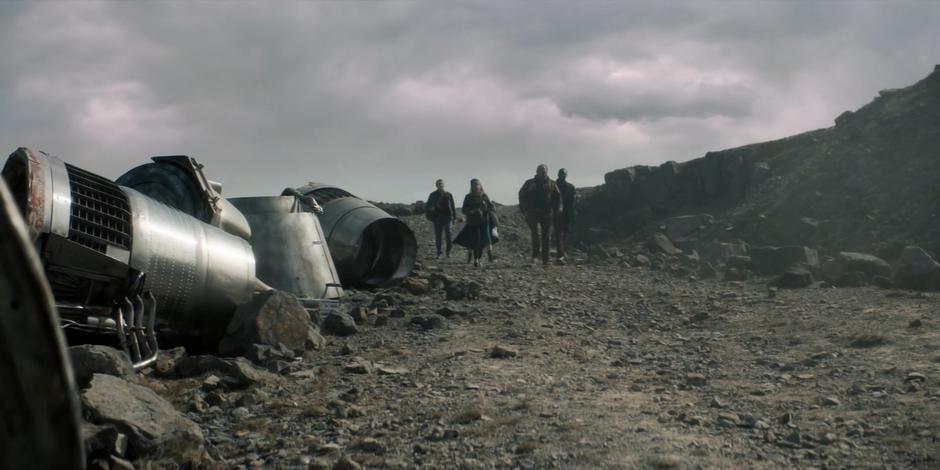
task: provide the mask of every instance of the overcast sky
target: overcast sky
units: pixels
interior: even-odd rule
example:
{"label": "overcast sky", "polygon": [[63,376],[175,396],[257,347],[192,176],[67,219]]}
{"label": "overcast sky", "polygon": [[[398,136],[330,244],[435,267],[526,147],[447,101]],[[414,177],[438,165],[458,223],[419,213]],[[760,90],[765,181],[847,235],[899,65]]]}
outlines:
{"label": "overcast sky", "polygon": [[7,155],[21,145],[44,150],[80,167],[114,178],[155,155],[187,154],[205,164],[208,178],[223,182],[226,196],[273,195],[311,180],[332,183],[371,200],[412,201],[425,198],[439,176],[460,201],[470,178],[479,177],[494,200],[514,204],[516,190],[539,163],[568,168],[570,180],[578,186],[602,184],[604,172],[632,165],[689,160],[717,150],[830,126],[840,112],[867,104],[881,89],[907,86],[928,75],[940,60],[940,2],[743,2],[611,2],[599,1],[537,1],[448,2],[377,1],[343,2],[0,2],[0,151]]}

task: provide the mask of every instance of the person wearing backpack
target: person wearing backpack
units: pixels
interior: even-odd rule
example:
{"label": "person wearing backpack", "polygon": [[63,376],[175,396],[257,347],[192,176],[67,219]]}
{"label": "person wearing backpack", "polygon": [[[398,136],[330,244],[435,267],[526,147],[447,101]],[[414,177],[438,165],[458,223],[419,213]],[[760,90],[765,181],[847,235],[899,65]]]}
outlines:
{"label": "person wearing backpack", "polygon": [[550,235],[552,222],[559,212],[560,208],[560,194],[557,185],[548,175],[548,166],[541,163],[537,168],[535,177],[527,180],[519,191],[519,207],[530,229],[532,244],[532,263],[536,264],[541,256],[543,265],[549,265],[550,243]]}

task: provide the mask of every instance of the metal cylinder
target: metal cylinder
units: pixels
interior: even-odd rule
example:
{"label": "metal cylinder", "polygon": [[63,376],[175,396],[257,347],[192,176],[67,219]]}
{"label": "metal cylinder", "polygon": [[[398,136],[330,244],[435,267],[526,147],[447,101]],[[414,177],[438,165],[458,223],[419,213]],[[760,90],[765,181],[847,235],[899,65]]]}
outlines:
{"label": "metal cylinder", "polygon": [[44,279],[42,266],[32,244],[32,239],[4,182],[0,180],[0,296],[2,300],[0,307],[0,468],[85,468],[84,447],[80,435],[78,396],[49,286]]}
{"label": "metal cylinder", "polygon": [[414,234],[406,224],[370,203],[339,188],[320,183],[311,183],[296,189],[299,193],[315,197],[325,212],[318,216],[338,273],[344,285],[363,285],[369,287],[380,287],[398,283],[413,270],[417,249],[417,244]]}
{"label": "metal cylinder", "polygon": [[250,241],[257,261],[257,275],[259,279],[275,288],[292,293],[301,298],[322,299],[334,299],[342,297],[343,293],[339,278],[319,221],[315,214],[305,211],[299,200],[294,196],[258,197],[233,198],[229,201],[247,218],[252,234]]}
{"label": "metal cylinder", "polygon": [[134,245],[130,257],[130,266],[146,274],[143,290],[151,290],[157,298],[159,324],[173,327],[185,326],[192,334],[198,336],[211,335],[226,327],[234,308],[250,299],[253,292],[264,285],[255,277],[255,259],[250,245],[245,240],[203,223],[188,215],[153,200],[130,188],[122,188],[128,196],[131,208]]}
{"label": "metal cylinder", "polygon": [[249,224],[241,212],[236,209],[225,199],[221,197],[221,184],[208,180],[202,172],[203,166],[190,157],[181,155],[152,157],[153,162],[135,167],[122,175],[115,181],[118,185],[133,188],[155,200],[189,215],[201,221],[247,240],[251,235]]}
{"label": "metal cylinder", "polygon": [[[14,188],[14,196],[27,220],[33,220],[34,239],[46,265],[57,301],[97,303],[117,301],[123,290],[151,291],[156,298],[158,325],[192,338],[221,336],[236,306],[248,300],[255,291],[269,288],[255,277],[255,257],[247,241],[150,198],[131,188],[121,187],[106,179],[62,162],[41,152],[19,149],[9,158],[2,175]],[[132,270],[144,276],[137,282],[126,278]],[[115,262],[131,269],[123,270],[114,267]]]}

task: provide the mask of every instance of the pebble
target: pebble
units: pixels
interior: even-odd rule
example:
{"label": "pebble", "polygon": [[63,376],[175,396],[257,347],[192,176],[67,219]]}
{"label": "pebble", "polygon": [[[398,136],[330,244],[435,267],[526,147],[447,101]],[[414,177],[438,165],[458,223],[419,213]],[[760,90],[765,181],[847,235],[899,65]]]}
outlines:
{"label": "pebble", "polygon": [[501,359],[510,358],[516,358],[519,354],[519,350],[508,346],[498,345],[493,347],[490,353],[490,357],[495,358]]}
{"label": "pebble", "polygon": [[834,397],[822,397],[818,399],[818,403],[823,406],[841,406],[841,401]]}
{"label": "pebble", "polygon": [[690,373],[686,375],[686,384],[693,386],[699,386],[706,385],[708,380],[706,376],[702,374],[698,373]]}

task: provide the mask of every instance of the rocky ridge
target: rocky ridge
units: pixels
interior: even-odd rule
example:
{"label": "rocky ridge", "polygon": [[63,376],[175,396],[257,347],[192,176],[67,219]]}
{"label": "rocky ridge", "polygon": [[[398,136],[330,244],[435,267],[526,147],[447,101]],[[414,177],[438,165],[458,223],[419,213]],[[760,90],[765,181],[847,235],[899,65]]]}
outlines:
{"label": "rocky ridge", "polygon": [[[842,252],[868,253],[894,263],[906,246],[917,245],[934,258],[940,251],[940,161],[936,150],[940,137],[940,65],[928,77],[907,88],[882,91],[870,104],[838,116],[834,127],[817,130],[774,141],[707,153],[704,157],[680,163],[668,162],[656,167],[638,166],[607,172],[604,185],[583,190],[579,239],[587,245],[606,242],[624,244],[624,236],[647,237],[671,217],[708,215],[709,221],[691,226],[698,230],[692,241],[683,233],[672,241],[741,242],[756,246],[808,246],[829,257]],[[693,242],[685,246],[700,249]]]}

